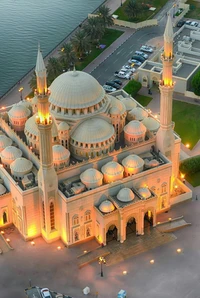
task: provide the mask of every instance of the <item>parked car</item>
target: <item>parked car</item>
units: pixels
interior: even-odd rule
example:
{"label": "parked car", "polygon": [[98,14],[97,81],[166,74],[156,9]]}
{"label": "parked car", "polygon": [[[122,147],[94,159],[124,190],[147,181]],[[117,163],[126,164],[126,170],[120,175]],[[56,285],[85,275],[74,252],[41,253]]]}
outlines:
{"label": "parked car", "polygon": [[177,27],[182,27],[185,23],[185,21],[181,20],[177,23]]}
{"label": "parked car", "polygon": [[122,81],[118,79],[114,79],[113,81],[118,84],[121,85],[122,85]]}
{"label": "parked car", "polygon": [[111,86],[104,84],[106,85],[103,85],[104,90],[107,92],[113,92],[117,90],[117,89]]}
{"label": "parked car", "polygon": [[138,55],[134,55],[134,57],[133,55],[131,59],[134,59],[141,62],[142,64],[145,60],[145,58],[143,57]]}
{"label": "parked car", "polygon": [[141,56],[146,60],[148,57],[148,55],[141,51],[135,51],[135,54]]}
{"label": "parked car", "polygon": [[120,89],[121,87],[119,84],[113,81],[107,81],[106,84],[107,85],[117,89]]}
{"label": "parked car", "polygon": [[116,71],[114,75],[120,78],[125,79],[130,79],[132,74],[131,72],[121,71]]}
{"label": "parked car", "polygon": [[197,27],[198,27],[199,23],[194,21],[192,22],[191,22],[190,26]]}
{"label": "parked car", "polygon": [[190,25],[192,22],[193,21],[187,20],[185,23],[186,25]]}
{"label": "parked car", "polygon": [[122,66],[121,72],[122,71],[126,71],[124,72],[129,71],[133,73],[134,73],[136,69],[132,67],[129,65],[126,65]]}
{"label": "parked car", "polygon": [[129,63],[134,65],[135,66],[140,66],[142,63],[140,61],[133,59],[129,59],[128,62]]}
{"label": "parked car", "polygon": [[40,290],[42,298],[52,298],[52,294],[51,296],[50,292],[48,288],[43,288],[42,290],[41,288],[41,292]]}
{"label": "parked car", "polygon": [[147,52],[152,53],[153,51],[153,50],[150,46],[144,45],[142,46],[141,46],[140,50],[144,52]]}

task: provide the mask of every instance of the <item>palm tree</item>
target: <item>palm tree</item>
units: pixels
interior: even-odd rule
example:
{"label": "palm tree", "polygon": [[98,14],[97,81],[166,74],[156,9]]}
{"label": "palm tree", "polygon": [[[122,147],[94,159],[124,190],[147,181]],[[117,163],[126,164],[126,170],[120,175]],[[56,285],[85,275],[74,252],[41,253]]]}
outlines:
{"label": "palm tree", "polygon": [[76,55],[74,51],[73,47],[71,43],[64,43],[61,50],[60,61],[63,67],[63,69],[67,70],[67,69],[71,68],[75,65],[76,59]]}
{"label": "palm tree", "polygon": [[109,26],[107,27],[114,25],[114,22],[111,14],[110,13],[110,8],[106,7],[107,6],[103,5],[99,8],[98,12],[99,16],[102,20],[104,27]]}
{"label": "palm tree", "polygon": [[129,1],[125,9],[125,12],[130,19],[137,18],[137,17],[141,12],[142,8],[140,4],[135,0],[129,0]]}
{"label": "palm tree", "polygon": [[84,54],[90,50],[90,39],[88,35],[82,30],[79,29],[73,37],[71,38],[71,42],[73,46],[74,50],[79,58],[82,58]]}
{"label": "palm tree", "polygon": [[105,29],[103,25],[102,20],[98,17],[91,17],[93,18],[89,18],[87,22],[84,26],[83,29],[86,34],[90,37],[91,41],[93,41],[95,42],[102,38],[105,32]]}
{"label": "palm tree", "polygon": [[36,88],[37,90],[37,83],[36,74],[35,71],[32,75],[32,76],[29,82],[29,85],[33,92]]}
{"label": "palm tree", "polygon": [[48,61],[47,67],[47,71],[48,77],[47,75],[48,85],[50,85],[54,79],[58,76],[63,73],[63,69],[61,64],[58,58],[51,57]]}

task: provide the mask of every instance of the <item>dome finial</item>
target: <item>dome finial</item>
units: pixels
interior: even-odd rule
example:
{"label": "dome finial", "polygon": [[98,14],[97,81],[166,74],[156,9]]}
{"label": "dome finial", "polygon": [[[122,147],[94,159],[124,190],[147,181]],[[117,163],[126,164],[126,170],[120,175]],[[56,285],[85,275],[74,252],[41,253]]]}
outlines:
{"label": "dome finial", "polygon": [[75,66],[74,64],[73,71],[73,76],[77,76],[78,74],[76,70]]}

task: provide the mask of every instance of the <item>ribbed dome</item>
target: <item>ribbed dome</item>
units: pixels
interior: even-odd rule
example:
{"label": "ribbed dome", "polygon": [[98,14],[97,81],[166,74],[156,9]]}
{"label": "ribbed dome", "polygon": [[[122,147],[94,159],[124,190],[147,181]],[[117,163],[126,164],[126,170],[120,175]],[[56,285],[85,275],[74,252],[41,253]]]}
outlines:
{"label": "ribbed dome", "polygon": [[113,96],[109,95],[106,96],[110,99],[111,107],[109,111],[109,114],[115,114],[113,115],[119,114],[117,115],[122,115],[126,112],[126,108],[123,102],[122,102]]}
{"label": "ribbed dome", "polygon": [[86,120],[79,125],[75,130],[72,135],[71,138],[75,141],[88,144],[102,142],[107,140],[113,136],[115,135],[114,127],[106,121],[100,118],[92,118],[87,120]]}
{"label": "ribbed dome", "polygon": [[124,170],[123,166],[122,166],[118,163],[114,161],[110,161],[112,162],[109,162],[102,167],[101,170],[103,174],[106,174],[111,176],[115,176],[123,172]]}
{"label": "ribbed dome", "polygon": [[[38,128],[35,119],[36,121],[36,115],[37,117],[38,113],[36,113],[26,121],[25,126],[25,134],[29,133],[35,136],[38,136],[39,134]],[[53,118],[52,117],[53,122],[52,129],[52,137],[57,137],[58,135],[58,133],[56,125]]]}
{"label": "ribbed dome", "polygon": [[19,149],[13,146],[9,146],[5,148],[0,154],[0,155],[3,160],[7,159],[5,160],[13,160],[13,161],[17,158],[21,157],[22,155],[22,151]]}
{"label": "ribbed dome", "polygon": [[136,102],[132,99],[130,98],[132,97],[128,97],[124,98],[120,98],[120,102],[121,100],[122,102],[125,106],[127,111],[129,111],[136,107],[137,106]]}
{"label": "ribbed dome", "polygon": [[136,169],[134,168],[139,168],[143,166],[144,166],[144,160],[138,156],[133,154],[128,156],[122,160],[122,164],[124,167],[131,168]]}
{"label": "ribbed dome", "polygon": [[91,168],[83,172],[80,176],[81,181],[84,183],[84,182],[89,183],[95,183],[99,181],[99,180],[103,180],[103,176],[101,172],[95,169]]}
{"label": "ribbed dome", "polygon": [[16,173],[16,172],[19,173],[26,173],[30,171],[31,171],[31,170],[33,166],[33,165],[31,161],[26,159],[26,158],[21,157],[19,158],[18,158],[14,161],[12,162],[10,166],[11,170],[12,171]]}
{"label": "ribbed dome", "polygon": [[134,200],[135,196],[131,189],[127,188],[124,188],[120,190],[117,195],[117,199],[122,202],[129,202],[133,200]]}
{"label": "ribbed dome", "polygon": [[23,106],[29,109],[31,105],[30,101],[29,101],[25,99],[24,99],[22,100],[21,100],[18,104]]}
{"label": "ribbed dome", "polygon": [[146,111],[140,107],[137,107],[128,112],[128,120],[130,121],[134,119],[140,121],[147,117],[148,117],[148,115],[147,111]]}
{"label": "ribbed dome", "polygon": [[145,118],[142,122],[148,130],[153,131],[157,131],[159,129],[160,125],[160,123],[151,117],[146,117],[148,118]]}
{"label": "ribbed dome", "polygon": [[100,211],[104,213],[108,213],[112,212],[115,208],[112,202],[108,200],[106,200],[102,202],[99,207]]}
{"label": "ribbed dome", "polygon": [[151,197],[151,193],[148,188],[144,187],[142,189],[141,187],[138,191],[142,197],[146,199],[150,197]]}
{"label": "ribbed dome", "polygon": [[5,189],[4,185],[0,184],[0,195],[4,195],[2,194],[6,193],[6,187]]}
{"label": "ribbed dome", "polygon": [[102,101],[105,95],[105,91],[95,78],[88,74],[84,72],[78,71],[69,71],[62,74],[56,78],[53,82],[50,87],[51,94],[49,98],[49,102],[54,105],[58,107],[70,109],[75,109],[86,108],[94,105]]}
{"label": "ribbed dome", "polygon": [[12,140],[11,139],[4,135],[0,135],[0,151],[1,151],[8,146],[12,145]]}
{"label": "ribbed dome", "polygon": [[58,130],[61,131],[69,130],[69,126],[68,123],[64,122],[61,122],[58,126]]}
{"label": "ribbed dome", "polygon": [[70,154],[69,150],[64,147],[65,146],[59,145],[55,145],[52,147],[53,151],[53,160],[54,162],[59,161],[67,161],[69,159],[70,155]]}
{"label": "ribbed dome", "polygon": [[134,120],[130,122],[124,127],[124,132],[125,132],[130,135],[140,135],[145,133],[146,131],[146,127],[140,122],[136,120]]}
{"label": "ribbed dome", "polygon": [[8,114],[10,118],[21,119],[29,117],[30,113],[30,110],[25,106],[21,104],[16,104],[9,110]]}

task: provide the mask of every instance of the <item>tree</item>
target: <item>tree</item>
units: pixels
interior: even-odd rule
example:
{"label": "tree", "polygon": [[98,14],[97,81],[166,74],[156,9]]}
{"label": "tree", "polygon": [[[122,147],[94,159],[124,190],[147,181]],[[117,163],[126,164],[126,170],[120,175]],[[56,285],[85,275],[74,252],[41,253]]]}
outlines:
{"label": "tree", "polygon": [[110,8],[109,8],[104,5],[103,5],[99,8],[98,12],[99,16],[102,20],[104,27],[104,28],[108,26],[108,27],[114,25],[114,22],[112,16],[110,12]]}
{"label": "tree", "polygon": [[63,73],[63,69],[61,64],[58,58],[51,57],[48,61],[47,68],[47,75],[48,87],[53,81],[53,80],[61,74]]}
{"label": "tree", "polygon": [[71,43],[64,43],[61,50],[60,61],[62,65],[62,68],[66,70],[70,68],[71,70],[75,64],[76,60],[76,55],[74,51],[73,47]]}
{"label": "tree", "polygon": [[71,38],[71,42],[73,46],[74,50],[76,53],[79,59],[83,57],[85,53],[89,52],[90,48],[90,39],[84,31],[79,29],[73,37]]}
{"label": "tree", "polygon": [[200,96],[200,72],[197,72],[194,76],[191,83],[192,85],[193,90],[194,88],[194,94],[198,96]]}
{"label": "tree", "polygon": [[129,0],[129,1],[125,9],[125,12],[130,19],[137,18],[137,16],[141,13],[142,9],[141,5],[136,1],[138,0]]}
{"label": "tree", "polygon": [[84,32],[88,35],[92,42],[93,40],[94,42],[94,43],[100,39],[101,39],[105,32],[105,29],[103,25],[102,19],[101,19],[98,17],[91,17],[93,18],[89,18],[87,22],[84,26],[83,28]]}
{"label": "tree", "polygon": [[36,88],[37,90],[37,81],[35,71],[32,75],[32,76],[29,82],[29,85],[33,92]]}

